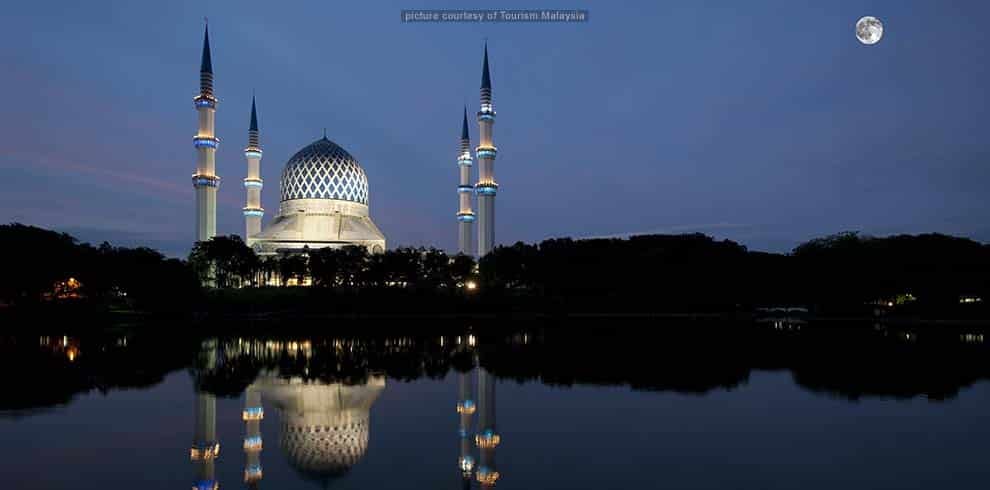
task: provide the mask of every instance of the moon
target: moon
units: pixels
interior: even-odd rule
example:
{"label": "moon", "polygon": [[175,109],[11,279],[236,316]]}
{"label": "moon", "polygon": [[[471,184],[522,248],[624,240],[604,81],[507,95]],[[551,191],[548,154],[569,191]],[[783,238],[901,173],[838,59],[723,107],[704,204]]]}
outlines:
{"label": "moon", "polygon": [[877,43],[881,40],[883,33],[883,25],[879,19],[871,16],[863,16],[856,24],[856,35],[859,41],[865,45],[873,45]]}

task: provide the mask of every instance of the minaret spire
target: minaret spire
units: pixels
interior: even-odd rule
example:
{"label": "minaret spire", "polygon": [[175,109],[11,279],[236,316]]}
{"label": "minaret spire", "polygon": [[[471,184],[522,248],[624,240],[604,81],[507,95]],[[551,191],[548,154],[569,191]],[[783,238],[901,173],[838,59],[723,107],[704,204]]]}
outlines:
{"label": "minaret spire", "polygon": [[258,132],[258,127],[256,109],[256,100],[254,96],[252,96],[252,101],[251,114],[250,119],[249,132]]}
{"label": "minaret spire", "polygon": [[487,41],[485,42],[484,53],[483,70],[482,77],[481,88],[491,90],[491,81],[488,56]]}
{"label": "minaret spire", "polygon": [[491,82],[487,44],[486,40],[484,51],[484,57],[482,79],[480,94],[480,108],[477,115],[479,126],[479,143],[476,149],[476,155],[479,165],[478,181],[475,186],[478,202],[478,229],[477,254],[479,258],[487,254],[493,249],[495,242],[495,198],[498,188],[495,178],[494,167],[497,150],[493,142],[493,128],[495,120],[495,112],[493,108]]}
{"label": "minaret spire", "polygon": [[204,32],[204,36],[200,76],[200,92],[194,99],[194,105],[198,114],[198,130],[194,138],[194,146],[197,152],[196,172],[192,176],[193,185],[196,190],[196,241],[206,241],[216,236],[216,194],[220,179],[216,174],[215,165],[215,154],[219,141],[215,134],[215,116],[217,100],[214,94],[212,60],[211,62],[208,26]]}
{"label": "minaret spire", "polygon": [[244,181],[246,192],[246,204],[243,210],[245,221],[245,235],[244,240],[249,246],[253,244],[255,236],[261,232],[261,224],[264,213],[261,203],[261,194],[263,183],[260,172],[260,164],[263,154],[260,144],[260,136],[257,117],[256,100],[252,95],[250,120],[248,134],[248,146],[243,150],[247,163],[247,175]]}
{"label": "minaret spire", "polygon": [[474,190],[470,183],[472,162],[470,147],[470,142],[467,123],[466,105],[463,113],[461,137],[458,156],[459,178],[458,192],[459,208],[457,215],[458,225],[458,254],[473,255],[472,237],[473,225],[475,219],[475,215],[472,209],[472,195]]}

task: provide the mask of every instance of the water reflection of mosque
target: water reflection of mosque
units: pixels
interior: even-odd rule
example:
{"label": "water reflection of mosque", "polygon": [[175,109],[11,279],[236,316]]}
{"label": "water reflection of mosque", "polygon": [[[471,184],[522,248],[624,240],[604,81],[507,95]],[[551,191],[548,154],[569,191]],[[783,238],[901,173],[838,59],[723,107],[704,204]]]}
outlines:
{"label": "water reflection of mosque", "polygon": [[[290,465],[303,477],[326,485],[333,479],[345,473],[363,457],[368,447],[370,408],[385,387],[384,376],[371,375],[361,383],[353,384],[307,380],[300,376],[284,376],[277,369],[261,370],[244,390],[245,402],[242,417],[245,424],[243,447],[245,454],[244,482],[251,488],[257,488],[263,477],[261,454],[263,447],[261,423],[265,416],[262,399],[271,403],[278,410],[280,422],[280,446],[287,456]],[[190,454],[194,469],[194,490],[214,490],[219,488],[214,464],[221,453],[216,431],[216,395],[197,388],[194,439]],[[265,341],[238,342],[233,345],[208,341],[203,343],[194,375],[203,376],[224,370],[224,365],[243,356],[253,357],[278,356],[287,353],[305,358],[310,355],[308,343]]]}

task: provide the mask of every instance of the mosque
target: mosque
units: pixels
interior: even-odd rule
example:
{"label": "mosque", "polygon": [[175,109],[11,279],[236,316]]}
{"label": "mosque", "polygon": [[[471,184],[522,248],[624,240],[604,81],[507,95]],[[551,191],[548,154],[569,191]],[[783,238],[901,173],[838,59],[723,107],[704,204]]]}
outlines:
{"label": "mosque", "polygon": [[[369,210],[369,183],[366,173],[356,158],[342,147],[324,136],[302,148],[289,159],[283,168],[279,184],[280,202],[276,216],[266,225],[261,224],[265,211],[261,205],[261,194],[264,184],[261,174],[262,149],[255,101],[252,97],[248,142],[244,152],[247,165],[246,177],[243,181],[246,193],[244,241],[260,255],[300,252],[309,249],[355,245],[365,247],[370,253],[383,253],[386,247],[386,238],[371,218]],[[495,194],[498,188],[494,178],[494,163],[497,150],[493,143],[494,113],[487,43],[485,47],[478,120],[479,126],[479,146],[474,150],[479,166],[477,184],[470,185],[472,162],[465,106],[457,163],[459,171],[457,226],[459,253],[481,257],[494,247]],[[197,155],[196,171],[192,177],[196,198],[196,241],[206,241],[216,236],[217,191],[221,180],[216,171],[215,156],[220,141],[215,134],[215,117],[218,100],[215,93],[208,26],[204,36],[200,73],[200,92],[194,99],[199,125],[193,140]],[[476,199],[478,206],[477,248],[473,243],[475,216],[471,201]]]}

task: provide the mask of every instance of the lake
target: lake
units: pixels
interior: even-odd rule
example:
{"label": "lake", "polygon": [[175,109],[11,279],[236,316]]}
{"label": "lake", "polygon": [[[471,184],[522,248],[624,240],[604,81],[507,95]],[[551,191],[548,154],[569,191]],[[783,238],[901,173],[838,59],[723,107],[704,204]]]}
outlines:
{"label": "lake", "polygon": [[606,489],[618,488],[739,489],[831,489],[978,488],[990,481],[990,360],[982,332],[960,328],[899,329],[882,325],[816,327],[785,322],[715,327],[603,319],[574,325],[443,326],[435,333],[335,331],[333,325],[319,328],[322,334],[166,335],[150,328],[114,333],[10,335],[0,338],[5,391],[0,409],[0,475],[8,488],[276,488],[399,489],[411,488]]}

